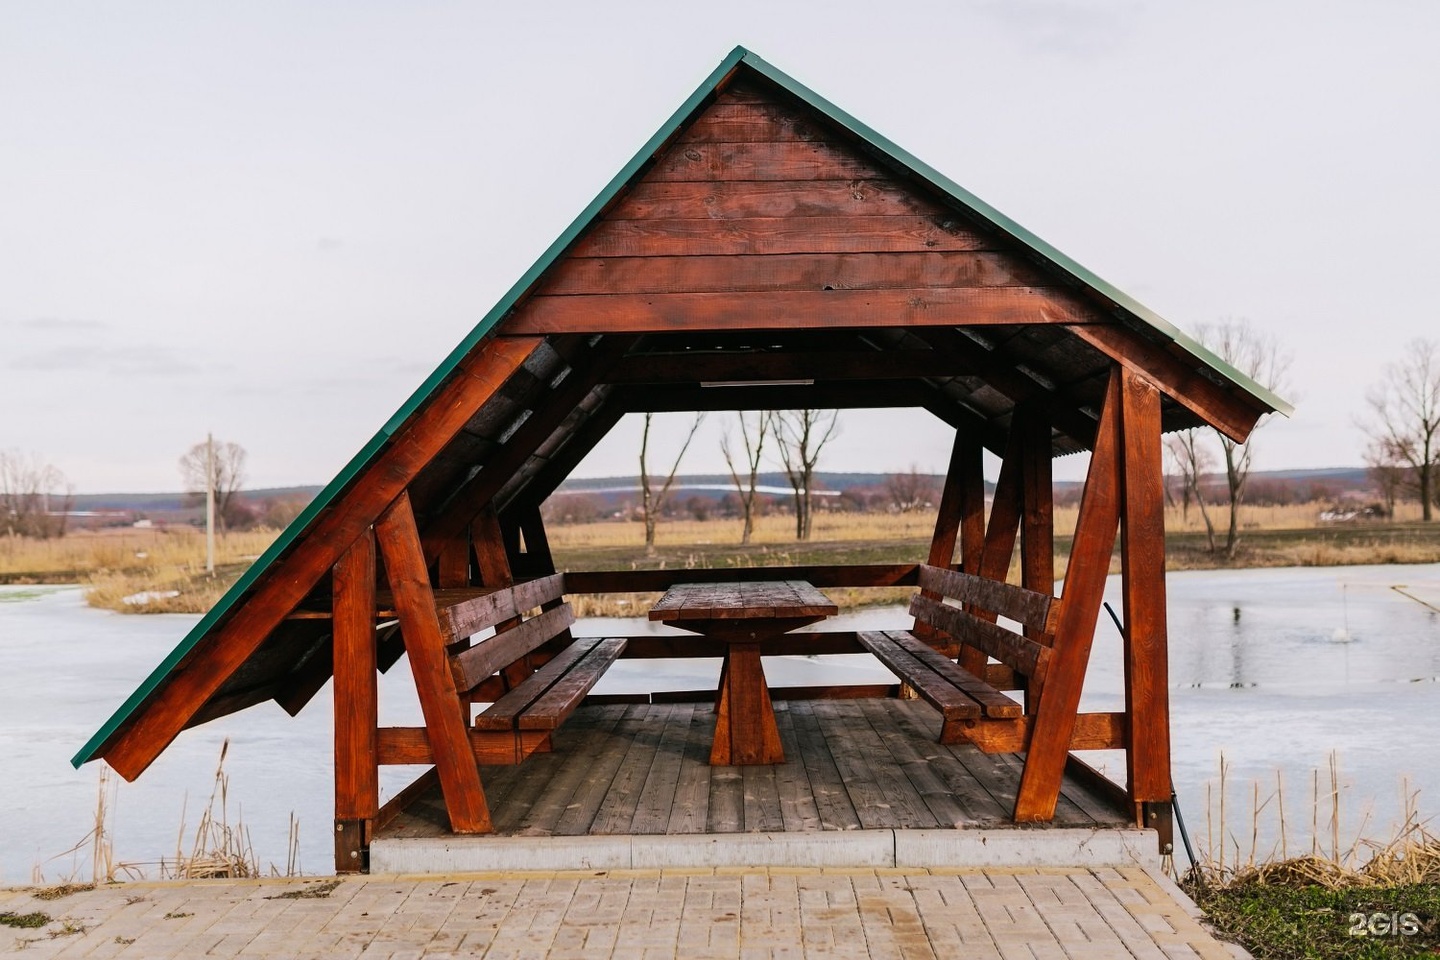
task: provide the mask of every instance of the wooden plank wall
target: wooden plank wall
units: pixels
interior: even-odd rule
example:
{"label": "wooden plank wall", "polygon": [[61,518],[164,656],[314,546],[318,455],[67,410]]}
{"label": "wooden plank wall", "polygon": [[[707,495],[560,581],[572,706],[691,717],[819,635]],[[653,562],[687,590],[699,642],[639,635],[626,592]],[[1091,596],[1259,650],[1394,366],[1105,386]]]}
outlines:
{"label": "wooden plank wall", "polygon": [[791,328],[1016,323],[1091,322],[1097,318],[1089,306],[1058,287],[1048,285],[1034,269],[999,248],[996,241],[846,143],[809,110],[774,89],[739,83],[724,91],[553,271],[536,294],[506,323],[505,333],[660,331],[778,326]]}

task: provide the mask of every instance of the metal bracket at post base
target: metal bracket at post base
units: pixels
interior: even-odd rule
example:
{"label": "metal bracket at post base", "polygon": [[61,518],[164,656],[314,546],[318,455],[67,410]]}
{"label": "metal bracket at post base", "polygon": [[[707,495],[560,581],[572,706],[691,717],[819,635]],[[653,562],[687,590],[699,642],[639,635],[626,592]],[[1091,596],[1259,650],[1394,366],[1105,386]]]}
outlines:
{"label": "metal bracket at post base", "polygon": [[336,820],[335,821],[335,874],[368,873],[369,865],[369,821],[362,819]]}
{"label": "metal bracket at post base", "polygon": [[1142,827],[1156,830],[1159,844],[1159,852],[1163,855],[1172,855],[1174,851],[1174,827],[1172,802],[1166,801],[1146,801],[1139,804]]}

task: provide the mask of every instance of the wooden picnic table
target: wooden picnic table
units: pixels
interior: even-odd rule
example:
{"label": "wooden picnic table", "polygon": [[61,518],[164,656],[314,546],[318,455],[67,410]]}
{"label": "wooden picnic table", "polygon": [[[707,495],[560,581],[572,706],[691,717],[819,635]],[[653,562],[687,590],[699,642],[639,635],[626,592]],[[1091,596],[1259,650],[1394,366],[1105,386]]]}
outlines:
{"label": "wooden picnic table", "polygon": [[785,760],[759,653],[763,641],[836,614],[839,608],[809,582],[801,580],[708,583],[681,583],[673,585],[649,613],[650,618],[727,643],[716,705],[716,730],[709,762],[713,765],[775,764]]}

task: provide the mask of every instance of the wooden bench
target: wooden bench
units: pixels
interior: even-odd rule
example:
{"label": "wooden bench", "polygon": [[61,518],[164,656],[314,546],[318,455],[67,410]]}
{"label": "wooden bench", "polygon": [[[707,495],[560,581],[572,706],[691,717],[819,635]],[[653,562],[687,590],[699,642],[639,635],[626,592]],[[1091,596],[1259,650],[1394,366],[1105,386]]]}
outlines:
{"label": "wooden bench", "polygon": [[[1012,675],[1016,681],[1006,687],[1024,686],[1032,703],[1037,703],[1048,672],[1052,639],[1058,613],[1058,601],[1048,595],[954,570],[925,565],[918,570],[921,593],[912,599],[910,610],[923,637],[912,631],[859,632],[857,639],[915,693],[942,713],[941,744],[972,743],[986,753],[1015,752],[1027,750],[1033,717],[1020,702],[1006,695],[995,682]],[[1123,746],[1124,714],[1078,714],[1071,749],[1109,749]],[[937,641],[948,647],[971,647],[1007,669],[988,671],[983,679],[934,647]],[[1026,636],[996,624],[997,614],[1019,622],[1035,636]],[[965,604],[964,608],[944,602],[946,598]]]}
{"label": "wooden bench", "polygon": [[[626,639],[570,638],[569,629],[575,619],[572,607],[563,598],[563,574],[556,574],[504,588],[435,589],[436,615],[448,653],[449,667],[462,702],[490,702],[490,706],[476,717],[469,738],[478,763],[485,765],[517,764],[534,752],[549,750],[549,736],[575,711],[603,674],[624,651]],[[425,728],[380,728],[380,764],[402,764],[434,762]],[[495,634],[472,643],[470,638],[493,627]]]}

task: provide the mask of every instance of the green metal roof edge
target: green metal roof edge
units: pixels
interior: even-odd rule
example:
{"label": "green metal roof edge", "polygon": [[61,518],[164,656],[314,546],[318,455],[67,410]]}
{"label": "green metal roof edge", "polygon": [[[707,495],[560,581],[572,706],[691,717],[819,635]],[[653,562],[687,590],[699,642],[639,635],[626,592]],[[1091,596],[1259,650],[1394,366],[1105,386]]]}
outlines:
{"label": "green metal roof edge", "polygon": [[1172,324],[857,119],[742,46],[737,46],[715,69],[494,306],[372,438],[232,586],[70,761],[75,768],[92,759],[186,655],[224,618],[274,562],[296,542],[388,443],[389,439],[455,371],[463,360],[622,190],[737,66],[743,63],[798,98],[876,150],[1085,284],[1167,337],[1272,408],[1287,415],[1294,411],[1292,406],[1206,349]]}
{"label": "green metal roof edge", "polygon": [[749,52],[737,46],[659,129],[444,360],[402,406],[232,586],[71,759],[76,768],[95,758],[99,751],[183,659],[226,616],[268,568],[306,532],[316,517],[330,506],[386,445],[391,437],[454,372],[461,362],[621,191]]}
{"label": "green metal roof edge", "polygon": [[753,53],[746,52],[742,59],[744,63],[821,113],[878,152],[927,182],[931,186],[972,211],[1015,240],[1168,338],[1266,405],[1287,416],[1294,412],[1292,405],[1215,354],[1176,326],[935,169],[815,92]]}

